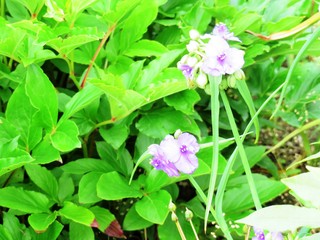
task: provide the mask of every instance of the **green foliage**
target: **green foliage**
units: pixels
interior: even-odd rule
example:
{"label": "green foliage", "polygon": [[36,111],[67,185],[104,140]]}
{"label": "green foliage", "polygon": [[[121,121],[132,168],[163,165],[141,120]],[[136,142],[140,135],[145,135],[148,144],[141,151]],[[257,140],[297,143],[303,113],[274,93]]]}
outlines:
{"label": "green foliage", "polygon": [[[272,143],[264,141],[263,128],[283,128],[282,122],[303,130],[301,136],[304,147],[301,154],[307,160],[317,161],[319,146],[308,141],[319,142],[318,128],[309,132],[304,127],[309,121],[320,119],[319,104],[319,63],[320,41],[311,41],[307,49],[303,48],[318,25],[305,27],[295,34],[267,42],[252,34],[272,35],[282,31],[289,31],[313,15],[319,4],[310,0],[301,1],[291,0],[277,1],[143,0],[71,0],[38,0],[1,1],[0,15],[0,210],[1,214],[0,239],[61,239],[98,239],[102,233],[112,237],[143,238],[142,229],[149,239],[180,239],[176,225],[171,219],[168,207],[170,201],[177,203],[177,215],[187,239],[194,239],[193,229],[183,215],[185,206],[193,210],[196,235],[206,240],[203,227],[209,182],[212,170],[212,145],[216,146],[217,166],[217,185],[222,184],[222,175],[227,172],[228,176],[222,199],[222,208],[225,220],[232,221],[242,218],[239,222],[253,225],[258,223],[270,230],[292,230],[304,226],[319,227],[318,223],[309,219],[317,216],[319,205],[317,168],[308,167],[310,172],[291,177],[291,171],[285,171],[288,161],[299,161],[292,156],[289,160],[277,156],[277,163],[265,155],[268,146],[277,144],[278,139],[272,139]],[[236,88],[226,91],[240,136],[253,117],[254,127],[244,140],[243,154],[247,156],[259,199],[263,204],[272,205],[274,199],[290,188],[292,193],[305,207],[275,206],[262,209],[245,218],[254,208],[250,184],[246,177],[248,171],[241,161],[242,157],[234,155],[234,126],[230,126],[224,103],[212,110],[208,89],[193,89],[177,67],[177,63],[186,51],[185,45],[189,40],[189,30],[196,29],[202,34],[211,32],[214,26],[222,21],[243,42],[232,42],[232,46],[245,50],[245,80],[237,81]],[[192,175],[196,187],[189,183],[190,176],[183,174],[173,178],[151,166],[147,149],[152,144],[158,144],[167,134],[174,134],[178,129],[195,135],[202,149],[197,153],[199,166]],[[267,119],[273,114],[278,98],[267,100],[285,80],[296,54],[302,49],[301,59],[293,70],[285,92],[280,96],[286,96],[274,120]],[[211,117],[219,109],[219,139],[212,143],[213,132]],[[229,227],[232,236],[241,240],[245,233],[241,230]],[[223,238],[221,231],[208,226],[210,231]],[[278,222],[270,220],[273,213],[280,215]],[[309,232],[300,236],[311,240]],[[209,221],[216,221],[215,216],[209,216]],[[294,224],[290,219],[299,216]]]}

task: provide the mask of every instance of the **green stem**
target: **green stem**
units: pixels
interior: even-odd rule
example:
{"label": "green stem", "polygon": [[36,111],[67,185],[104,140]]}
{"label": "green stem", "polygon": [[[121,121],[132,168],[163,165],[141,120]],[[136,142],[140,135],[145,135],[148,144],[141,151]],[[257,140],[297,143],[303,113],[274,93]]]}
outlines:
{"label": "green stem", "polygon": [[282,103],[285,95],[286,93],[287,87],[292,75],[295,68],[299,62],[300,59],[305,52],[311,44],[311,43],[317,39],[320,34],[320,27],[318,28],[317,28],[308,40],[307,40],[299,51],[297,55],[289,69],[288,73],[284,82],[284,85],[278,101],[278,103],[274,112],[271,117],[272,118],[274,117],[279,110]]}
{"label": "green stem", "polygon": [[238,148],[239,148],[239,152],[242,162],[247,178],[250,189],[255,207],[257,209],[258,209],[262,208],[258,194],[255,185],[253,177],[251,170],[244,148],[243,144],[238,131],[232,111],[227,97],[224,91],[220,91],[220,92],[226,111],[232,131],[234,137]]}
{"label": "green stem", "polygon": [[208,217],[209,217],[210,207],[212,207],[212,201],[214,193],[216,182],[218,169],[219,153],[219,112],[220,107],[219,100],[219,85],[221,81],[221,77],[213,77],[209,76],[210,87],[211,91],[211,108],[212,134],[213,150],[211,166],[211,171],[207,199],[206,206],[204,224],[204,228],[206,232],[207,227]]}
{"label": "green stem", "polygon": [[[216,194],[215,201],[216,218],[218,223],[222,230],[228,231],[228,227],[223,215],[223,199],[226,187],[229,177],[231,174],[232,168],[236,158],[239,149],[238,145],[230,156],[222,176],[219,183]],[[254,121],[265,107],[275,96],[282,88],[284,84],[284,83],[278,87],[266,100],[256,112],[250,121],[245,129],[241,138],[242,143],[252,126],[254,122]]]}
{"label": "green stem", "polygon": [[306,131],[302,131],[300,134],[300,135],[302,139],[303,147],[305,154],[305,156],[310,156],[312,153],[309,139],[308,138],[306,133],[304,132]]}
{"label": "green stem", "polygon": [[3,18],[5,18],[5,0],[1,0],[1,4],[0,9],[1,7],[1,13],[0,13]]}
{"label": "green stem", "polygon": [[199,240],[197,233],[193,224],[192,220],[189,220],[189,222],[191,226],[193,232],[195,236],[196,240]]}
{"label": "green stem", "polygon": [[[204,193],[201,188],[192,176],[193,175],[188,175],[188,178],[191,183],[196,190],[202,200],[202,201],[206,203],[207,202],[207,198],[205,194]],[[212,206],[210,207],[210,211],[214,218],[216,219],[216,213]]]}
{"label": "green stem", "polygon": [[151,156],[148,151],[147,151],[143,153],[137,161],[137,162],[131,174],[129,182],[129,186],[131,184],[134,174],[136,171],[139,165],[145,160]]}

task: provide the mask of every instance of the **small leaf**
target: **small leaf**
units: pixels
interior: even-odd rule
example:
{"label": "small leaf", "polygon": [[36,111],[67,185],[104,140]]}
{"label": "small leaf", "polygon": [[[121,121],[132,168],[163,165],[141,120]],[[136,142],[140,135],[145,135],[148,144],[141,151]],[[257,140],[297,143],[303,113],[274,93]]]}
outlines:
{"label": "small leaf", "polygon": [[79,202],[82,203],[95,203],[101,201],[101,198],[97,197],[97,183],[99,179],[102,174],[101,172],[94,172],[94,171],[88,173],[82,177],[79,183],[79,193],[78,191],[79,198]]}
{"label": "small leaf", "polygon": [[29,164],[24,166],[26,170],[28,175],[33,182],[46,193],[52,197],[55,201],[59,201],[56,198],[58,194],[58,183],[54,175],[48,170],[46,168],[36,164]]}
{"label": "small leaf", "polygon": [[69,239],[72,240],[86,239],[87,240],[95,240],[94,233],[91,227],[85,226],[81,224],[74,222],[70,222],[69,227]]}
{"label": "small leaf", "polygon": [[81,143],[78,137],[79,133],[77,126],[73,121],[69,120],[66,120],[60,123],[55,131],[51,136],[52,145],[57,149],[62,152],[67,152],[72,150],[76,148],[80,148],[81,147]]}
{"label": "small leaf", "polygon": [[32,150],[32,156],[35,160],[34,163],[39,164],[45,164],[50,163],[56,161],[62,161],[61,158],[59,150],[55,149],[49,139],[45,138]]}
{"label": "small leaf", "polygon": [[98,197],[99,197],[106,200],[119,200],[125,198],[132,198],[141,197],[142,193],[138,188],[133,185],[129,185],[127,180],[119,174],[116,172],[109,172],[111,173],[106,173],[101,176],[98,182],[97,187],[97,193]]}
{"label": "small leaf", "polygon": [[148,221],[153,223],[160,224],[160,225],[164,223],[169,211],[168,207],[171,199],[171,197],[169,193],[163,190],[158,191],[145,196],[139,201],[135,204],[135,208],[137,212],[140,216]]}
{"label": "small leaf", "polygon": [[61,168],[64,172],[72,174],[78,174],[83,175],[88,172],[95,172],[93,171],[100,172],[108,172],[112,171],[112,169],[109,164],[105,161],[91,158],[82,158],[84,159],[80,159],[73,161],[72,161],[62,166]]}
{"label": "small leaf", "polygon": [[97,206],[93,206],[95,207],[90,208],[90,212],[91,211],[94,213],[96,221],[98,225],[98,229],[103,232],[106,232],[107,229],[114,220],[116,220],[114,215],[107,209]]}
{"label": "small leaf", "polygon": [[152,56],[159,56],[168,51],[168,49],[160,43],[156,41],[144,39],[132,44],[129,49],[128,49],[123,53],[126,55],[130,57],[138,56],[142,57],[147,56],[145,57]]}
{"label": "small leaf", "polygon": [[135,208],[135,205],[133,205],[128,212],[125,217],[123,224],[123,228],[128,231],[131,231],[138,230],[150,227],[153,223],[141,217],[137,212]]}
{"label": "small leaf", "polygon": [[32,237],[32,239],[39,240],[46,240],[50,239],[55,240],[60,236],[61,236],[61,232],[63,228],[63,225],[57,221],[54,221],[48,228],[45,232],[41,233],[37,233],[33,231],[31,231]]}
{"label": "small leaf", "polygon": [[36,192],[32,191],[28,191],[21,188],[11,187],[8,187],[0,189],[0,206],[22,211],[28,213],[37,213],[48,212],[52,204],[47,197],[43,194]]}
{"label": "small leaf", "polygon": [[277,232],[294,231],[298,228],[304,226],[312,228],[320,228],[320,210],[312,208],[301,207],[290,205],[275,205],[260,209],[246,217],[236,221],[236,222],[258,227],[265,230]]}
{"label": "small leaf", "polygon": [[114,220],[113,220],[106,230],[105,232],[108,236],[112,237],[121,238],[127,239],[126,238],[124,234],[118,221],[116,219]]}
{"label": "small leaf", "polygon": [[54,213],[46,214],[48,213],[34,213],[36,214],[32,214],[28,217],[28,221],[32,228],[37,232],[43,232],[47,230],[50,225],[54,222],[56,218],[56,214]]}
{"label": "small leaf", "polygon": [[71,202],[66,201],[63,208],[59,210],[59,214],[65,217],[66,218],[71,220],[77,223],[79,223],[86,226],[91,226],[91,224],[94,220],[94,215],[91,211],[84,207],[78,206],[75,204]]}

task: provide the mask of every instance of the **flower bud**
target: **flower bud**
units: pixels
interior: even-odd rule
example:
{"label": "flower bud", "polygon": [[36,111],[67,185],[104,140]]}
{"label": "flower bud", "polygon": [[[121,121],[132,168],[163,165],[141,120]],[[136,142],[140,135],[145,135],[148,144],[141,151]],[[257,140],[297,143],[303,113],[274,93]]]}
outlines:
{"label": "flower bud", "polygon": [[173,222],[177,222],[178,220],[178,218],[176,214],[174,213],[176,212],[172,212],[171,217],[171,218]]}
{"label": "flower bud", "polygon": [[186,60],[188,61],[185,63],[191,67],[193,67],[198,63],[198,59],[195,57],[190,57]]}
{"label": "flower bud", "polygon": [[193,29],[189,31],[189,35],[192,40],[196,40],[200,38],[200,35],[198,31]]}
{"label": "flower bud", "polygon": [[187,207],[186,209],[185,216],[187,221],[191,221],[193,217],[193,215],[192,211],[190,211]]}
{"label": "flower bud", "polygon": [[228,81],[224,78],[223,78],[219,86],[220,88],[220,89],[224,90],[228,88]]}
{"label": "flower bud", "polygon": [[[177,139],[182,133],[183,132],[179,129],[177,129],[174,134],[174,138]],[[172,204],[173,204],[173,203],[172,202]],[[170,207],[170,204],[169,205]]]}
{"label": "flower bud", "polygon": [[242,69],[237,70],[234,74],[233,74],[236,79],[239,80],[244,80],[245,79],[245,75]]}
{"label": "flower bud", "polygon": [[172,212],[174,212],[176,210],[176,206],[171,200],[168,207],[168,209]]}
{"label": "flower bud", "polygon": [[231,88],[235,88],[237,79],[236,78],[234,75],[231,75],[227,77],[227,85]]}
{"label": "flower bud", "polygon": [[200,88],[204,89],[208,82],[207,75],[204,73],[202,72],[201,71],[196,79],[196,82],[199,88]]}
{"label": "flower bud", "polygon": [[199,43],[193,40],[192,39],[186,47],[187,49],[190,53],[196,52],[199,48]]}

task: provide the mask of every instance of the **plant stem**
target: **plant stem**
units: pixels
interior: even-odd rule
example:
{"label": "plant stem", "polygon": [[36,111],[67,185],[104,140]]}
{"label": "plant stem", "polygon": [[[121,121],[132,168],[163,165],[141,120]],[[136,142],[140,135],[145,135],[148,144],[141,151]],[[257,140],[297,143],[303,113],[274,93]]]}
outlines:
{"label": "plant stem", "polygon": [[305,156],[310,156],[312,153],[310,145],[310,142],[305,131],[302,131],[300,134],[300,135],[302,139],[303,147],[305,154]]}
{"label": "plant stem", "polygon": [[255,207],[256,209],[260,209],[262,208],[256,188],[250,166],[241,140],[240,137],[233,115],[228,99],[224,91],[220,91],[220,92],[226,111],[228,118],[232,131],[234,137],[238,148],[239,148],[239,152],[242,162],[247,178],[250,189]]}
{"label": "plant stem", "polygon": [[93,58],[91,60],[86,72],[85,73],[83,80],[80,87],[82,88],[84,87],[88,76],[91,69],[92,68],[95,61],[100,51],[111,34],[114,30],[116,26],[116,24],[113,24],[108,30],[104,36],[95,52]]}
{"label": "plant stem", "polygon": [[209,76],[210,87],[211,91],[211,107],[212,135],[213,149],[211,166],[211,170],[209,186],[206,205],[204,224],[204,229],[206,233],[208,219],[210,210],[210,207],[212,207],[212,200],[214,193],[217,176],[218,169],[219,153],[219,111],[220,107],[219,100],[219,85],[221,80],[221,76],[219,77],[215,77]]}
{"label": "plant stem", "polygon": [[1,0],[1,4],[0,9],[1,9],[1,13],[0,13],[3,18],[5,18],[5,0]]}
{"label": "plant stem", "polygon": [[197,233],[193,224],[192,220],[189,220],[189,222],[191,226],[193,232],[195,236],[196,240],[199,240]]}

